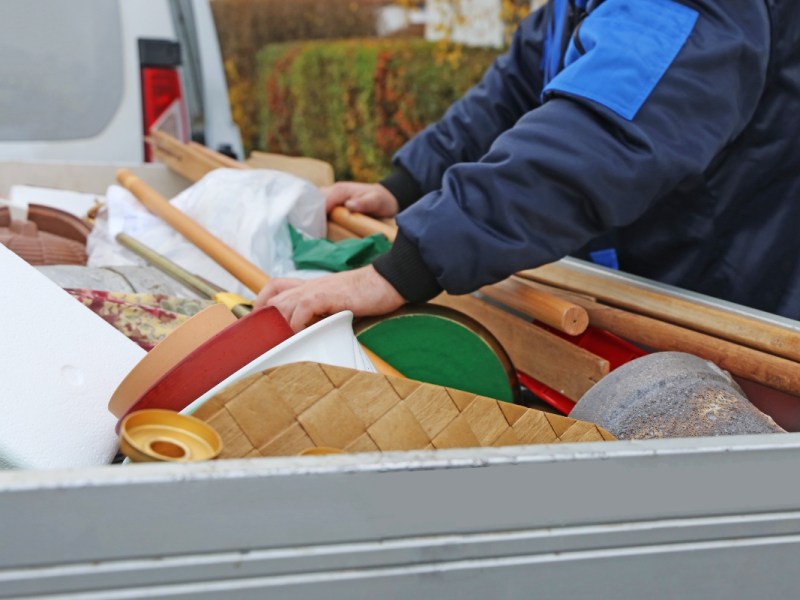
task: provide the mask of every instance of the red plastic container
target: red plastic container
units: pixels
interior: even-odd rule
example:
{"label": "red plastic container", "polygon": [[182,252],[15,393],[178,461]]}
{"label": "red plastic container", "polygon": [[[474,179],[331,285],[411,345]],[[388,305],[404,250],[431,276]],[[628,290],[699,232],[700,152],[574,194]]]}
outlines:
{"label": "red plastic container", "polygon": [[117,431],[123,418],[131,412],[151,408],[179,411],[242,367],[293,335],[293,331],[277,309],[269,307],[257,310],[233,323],[203,343],[156,380],[128,410],[117,425]]}

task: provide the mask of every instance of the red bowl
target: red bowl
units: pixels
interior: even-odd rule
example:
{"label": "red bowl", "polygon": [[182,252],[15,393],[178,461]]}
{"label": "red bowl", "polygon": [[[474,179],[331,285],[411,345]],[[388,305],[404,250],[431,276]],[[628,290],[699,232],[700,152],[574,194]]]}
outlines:
{"label": "red bowl", "polygon": [[167,371],[148,388],[131,406],[117,424],[117,431],[122,420],[130,412],[146,409],[163,409],[180,411],[203,394],[253,360],[292,336],[293,330],[275,307],[268,307],[253,312],[230,325],[203,343]]}

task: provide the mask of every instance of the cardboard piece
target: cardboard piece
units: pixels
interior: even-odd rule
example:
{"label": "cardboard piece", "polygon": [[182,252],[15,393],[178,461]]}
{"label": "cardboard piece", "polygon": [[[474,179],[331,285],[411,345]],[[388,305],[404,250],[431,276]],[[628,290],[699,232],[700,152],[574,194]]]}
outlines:
{"label": "cardboard piece", "polygon": [[197,410],[193,415],[215,427],[222,437],[225,447],[220,458],[295,455],[314,447],[336,448],[347,452],[364,452],[613,440],[613,436],[599,426],[448,388],[374,373],[308,362],[298,362],[270,369],[242,380],[218,394]]}
{"label": "cardboard piece", "polygon": [[254,151],[246,161],[247,165],[251,168],[271,169],[286,172],[308,180],[320,188],[334,184],[334,171],[331,164],[321,160],[307,157],[297,157]]}
{"label": "cardboard piece", "polygon": [[0,468],[51,468],[93,466],[109,463],[117,451],[117,439],[114,433],[115,417],[107,411],[106,404],[117,385],[145,354],[144,350],[17,256],[5,248],[0,246],[0,269],[6,281],[6,288],[0,295],[0,311],[3,315],[3,343],[0,347],[0,362],[4,367],[0,385]]}

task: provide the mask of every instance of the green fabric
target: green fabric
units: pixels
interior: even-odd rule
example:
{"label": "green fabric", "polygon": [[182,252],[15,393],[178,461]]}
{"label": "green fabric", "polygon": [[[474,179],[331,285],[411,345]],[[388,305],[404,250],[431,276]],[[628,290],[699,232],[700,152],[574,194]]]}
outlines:
{"label": "green fabric", "polygon": [[424,315],[403,315],[388,318],[373,325],[356,335],[359,341],[406,377],[420,381],[466,391],[507,402],[513,402],[513,395],[508,376],[502,363],[494,351],[481,337],[459,322],[438,316]]}
{"label": "green fabric", "polygon": [[382,234],[375,234],[365,238],[355,238],[334,242],[324,239],[308,239],[289,224],[289,229],[293,247],[293,260],[297,269],[318,269],[336,272],[345,271],[361,267],[372,263],[376,258],[390,249],[392,244]]}

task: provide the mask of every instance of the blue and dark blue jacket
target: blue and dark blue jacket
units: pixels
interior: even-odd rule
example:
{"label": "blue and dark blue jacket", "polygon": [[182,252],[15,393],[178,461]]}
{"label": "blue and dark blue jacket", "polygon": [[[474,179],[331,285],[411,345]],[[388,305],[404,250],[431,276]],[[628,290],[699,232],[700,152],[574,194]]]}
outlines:
{"label": "blue and dark blue jacket", "polygon": [[621,270],[789,317],[800,318],[800,1],[788,0],[553,0],[521,23],[508,53],[498,59],[474,88],[396,154],[394,171],[383,183],[400,201],[399,236],[392,250],[374,265],[408,301],[425,301],[443,289],[455,294],[470,292],[525,268],[532,268],[578,252],[612,232]]}

